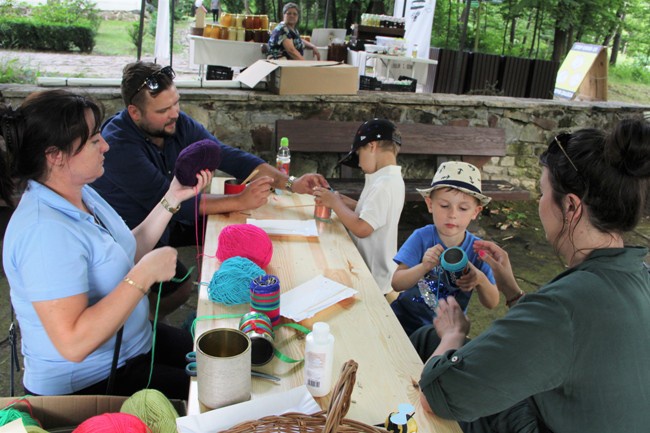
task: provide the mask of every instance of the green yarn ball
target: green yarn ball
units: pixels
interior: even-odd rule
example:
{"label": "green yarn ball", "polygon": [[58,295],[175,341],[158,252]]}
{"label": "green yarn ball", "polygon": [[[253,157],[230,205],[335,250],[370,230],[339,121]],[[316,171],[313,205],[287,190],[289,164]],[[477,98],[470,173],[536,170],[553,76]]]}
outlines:
{"label": "green yarn ball", "polygon": [[25,429],[27,433],[48,433],[47,431],[37,426],[25,426]]}
{"label": "green yarn ball", "polygon": [[0,410],[0,427],[10,423],[16,420],[21,419],[25,427],[32,426],[40,427],[38,422],[35,420],[27,413],[14,408],[13,404]]}
{"label": "green yarn ball", "polygon": [[177,433],[176,420],[179,416],[172,404],[167,397],[158,390],[150,389],[145,389],[135,393],[124,402],[121,408],[121,412],[130,414],[138,417],[151,429],[152,433]]}

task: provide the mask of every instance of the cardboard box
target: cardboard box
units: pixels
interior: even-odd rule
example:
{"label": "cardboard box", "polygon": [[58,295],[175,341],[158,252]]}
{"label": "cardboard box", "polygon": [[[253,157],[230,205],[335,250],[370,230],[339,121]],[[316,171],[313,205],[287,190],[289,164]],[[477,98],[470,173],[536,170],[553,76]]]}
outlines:
{"label": "cardboard box", "polygon": [[[45,430],[57,429],[60,433],[71,431],[88,418],[105,413],[119,412],[123,402],[129,397],[95,395],[93,396],[32,396],[22,400],[15,404],[14,408],[30,414],[29,405],[23,400],[28,400],[31,407],[32,417],[40,421]],[[185,416],[187,411],[185,401],[179,400],[170,400],[180,416]],[[0,397],[0,409],[17,400],[20,397]]]}
{"label": "cardboard box", "polygon": [[269,91],[282,95],[312,95],[335,94],[344,95],[357,94],[359,87],[358,67],[331,61],[272,60],[259,60],[241,73],[235,79],[252,88],[260,81],[267,78]]}

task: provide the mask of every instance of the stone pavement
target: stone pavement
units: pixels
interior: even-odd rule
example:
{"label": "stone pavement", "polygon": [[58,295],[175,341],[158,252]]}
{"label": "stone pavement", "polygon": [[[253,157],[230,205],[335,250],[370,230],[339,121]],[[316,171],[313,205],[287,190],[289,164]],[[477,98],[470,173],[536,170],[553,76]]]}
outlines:
{"label": "stone pavement", "polygon": [[[19,65],[38,72],[39,76],[56,77],[101,78],[120,78],[124,65],[137,60],[136,55],[128,56],[108,56],[88,54],[23,51],[0,49],[0,63],[5,65],[14,58]],[[182,52],[173,54],[172,65],[179,79],[198,79],[198,67],[192,69],[189,64],[189,43],[186,37],[182,36],[179,41],[182,46]],[[155,61],[152,55],[143,55],[140,60]]]}

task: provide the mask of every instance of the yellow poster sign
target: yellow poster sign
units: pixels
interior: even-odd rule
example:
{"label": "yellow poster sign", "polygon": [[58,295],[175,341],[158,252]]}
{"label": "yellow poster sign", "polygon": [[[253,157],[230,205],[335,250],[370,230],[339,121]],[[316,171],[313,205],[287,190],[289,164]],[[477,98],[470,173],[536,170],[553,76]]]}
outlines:
{"label": "yellow poster sign", "polygon": [[558,72],[555,85],[554,96],[561,99],[573,99],[579,96],[583,99],[598,100],[606,100],[607,56],[607,50],[604,46],[579,43],[575,43],[562,64]]}

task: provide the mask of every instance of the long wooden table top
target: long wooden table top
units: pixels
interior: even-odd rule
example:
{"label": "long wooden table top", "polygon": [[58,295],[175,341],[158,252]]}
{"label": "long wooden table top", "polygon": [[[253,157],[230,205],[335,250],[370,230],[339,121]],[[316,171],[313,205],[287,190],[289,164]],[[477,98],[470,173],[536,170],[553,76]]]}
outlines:
{"label": "long wooden table top", "polygon": [[[334,383],[345,360],[354,359],[359,365],[348,417],[371,425],[383,423],[389,413],[396,411],[400,403],[412,403],[415,407],[415,416],[420,432],[457,433],[461,431],[456,423],[425,414],[419,402],[417,384],[423,367],[422,363],[344,227],[333,213],[333,222],[317,222],[319,237],[315,238],[271,236],[274,250],[271,262],[265,271],[279,278],[283,293],[321,274],[358,291],[354,298],[342,302],[301,323],[309,327],[316,321],[326,321],[335,337],[334,354]],[[220,230],[227,225],[245,223],[247,218],[298,220],[313,219],[314,204],[312,196],[284,193],[280,195],[272,194],[267,204],[255,210],[210,216],[207,224],[201,282],[209,283],[220,262],[215,258]],[[303,363],[288,364],[275,357],[269,364],[254,369],[281,377],[280,384],[254,377],[252,383],[252,398],[259,396],[285,391],[303,384]],[[304,352],[304,335],[285,327],[276,331],[275,346],[285,354],[295,359],[302,359]],[[197,317],[224,314],[242,314],[249,311],[249,305],[227,306],[209,301],[206,284],[200,286],[197,310]],[[210,319],[197,321],[195,337],[210,329],[221,327],[238,328],[239,319]],[[188,403],[188,415],[195,415],[206,410],[198,401],[196,379],[192,378]],[[223,177],[213,180],[212,191],[216,193],[223,191]],[[326,410],[330,395],[315,400]]]}

